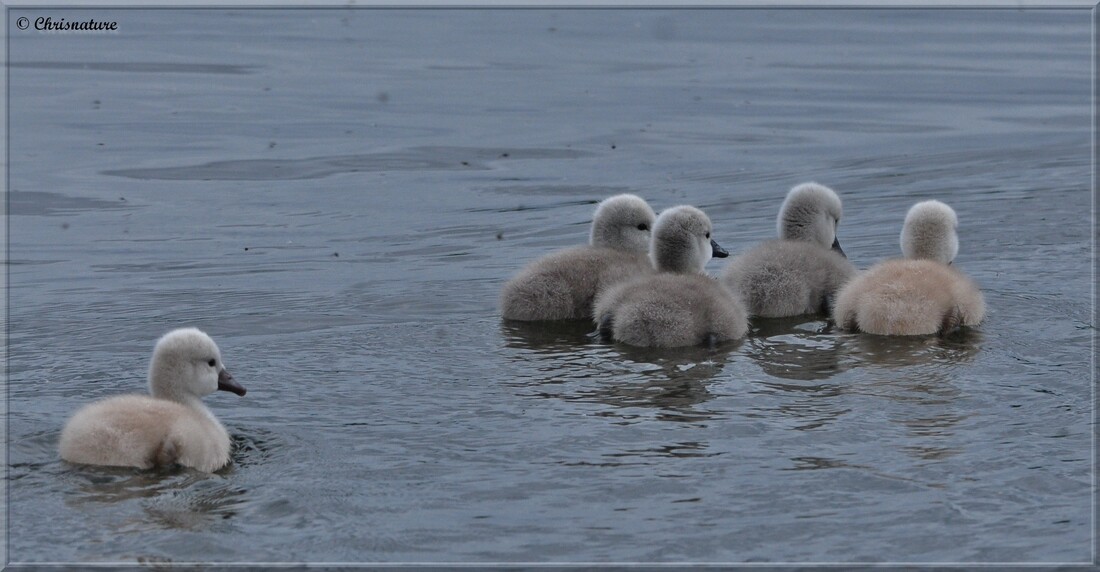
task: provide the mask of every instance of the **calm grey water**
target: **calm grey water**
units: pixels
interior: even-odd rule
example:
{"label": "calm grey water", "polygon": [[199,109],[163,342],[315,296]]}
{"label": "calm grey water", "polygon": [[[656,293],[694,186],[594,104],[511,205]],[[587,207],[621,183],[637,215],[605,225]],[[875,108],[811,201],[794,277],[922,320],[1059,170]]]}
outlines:
{"label": "calm grey water", "polygon": [[[1092,203],[1090,191],[1090,16],[1088,10],[87,10],[12,10],[9,25],[19,16],[118,21],[114,35],[11,31],[10,120],[9,560],[15,562],[1089,562],[1092,558]],[[900,224],[910,204],[929,197],[948,201],[960,215],[960,266],[982,284],[990,309],[985,325],[965,337],[909,340],[842,334],[815,318],[756,322],[746,341],[717,349],[652,352],[589,341],[587,323],[539,327],[502,323],[495,310],[498,288],[522,264],[555,249],[583,242],[595,202],[617,192],[634,192],[661,208],[689,202],[709,212],[719,242],[734,253],[773,235],[777,208],[789,187],[811,179],[831,185],[846,201],[840,241],[858,267],[898,254]],[[143,389],[151,345],[166,330],[188,324],[208,330],[249,395],[207,399],[235,438],[234,463],[216,475],[74,467],[58,461],[55,444],[67,415],[89,400]]]}

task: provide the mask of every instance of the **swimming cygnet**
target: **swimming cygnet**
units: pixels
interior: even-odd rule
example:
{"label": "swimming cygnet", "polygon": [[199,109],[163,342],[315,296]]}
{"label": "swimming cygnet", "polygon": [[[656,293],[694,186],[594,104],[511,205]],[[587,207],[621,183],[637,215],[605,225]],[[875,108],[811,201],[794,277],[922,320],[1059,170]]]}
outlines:
{"label": "swimming cygnet", "polygon": [[838,289],[857,273],[855,266],[846,259],[836,234],[842,211],[841,201],[833,190],[815,183],[803,183],[792,188],[781,206],[777,220],[779,239],[769,240],[733,258],[724,270],[721,279],[728,288],[742,295],[751,315],[769,318],[829,312],[832,299]]}
{"label": "swimming cygnet", "polygon": [[590,244],[552,253],[529,264],[504,285],[500,298],[501,315],[504,319],[529,321],[544,320],[583,319],[591,317],[593,299],[599,291],[620,281],[653,272],[647,254],[655,213],[644,200],[634,195],[620,194],[602,201],[595,210],[590,233]]}
{"label": "swimming cygnet", "polygon": [[617,341],[636,346],[676,347],[700,344],[712,344],[743,337],[748,329],[746,313],[741,299],[703,271],[711,256],[722,257],[729,255],[711,237],[711,221],[701,210],[690,206],[678,206],[662,211],[655,224],[650,253],[658,273],[622,283],[600,293],[595,300],[595,319],[602,333]]}
{"label": "swimming cygnet", "polygon": [[944,334],[962,326],[973,326],[981,323],[985,313],[984,299],[976,284],[951,264],[958,252],[957,219],[954,210],[942,202],[931,200],[915,204],[907,213],[901,235],[901,246],[905,258],[885,261],[877,264],[855,278],[838,292],[834,315],[835,322],[842,328],[884,335],[911,335]]}
{"label": "swimming cygnet", "polygon": [[208,335],[195,328],[175,329],[161,337],[154,349],[148,380],[151,396],[133,394],[106,398],[83,407],[69,420],[60,437],[60,456],[67,461],[81,464],[136,467],[144,469],[178,464],[206,472],[213,472],[229,463],[230,439],[225,429],[200,398],[217,390],[225,390],[243,396],[247,391],[234,380],[224,366],[218,347]]}

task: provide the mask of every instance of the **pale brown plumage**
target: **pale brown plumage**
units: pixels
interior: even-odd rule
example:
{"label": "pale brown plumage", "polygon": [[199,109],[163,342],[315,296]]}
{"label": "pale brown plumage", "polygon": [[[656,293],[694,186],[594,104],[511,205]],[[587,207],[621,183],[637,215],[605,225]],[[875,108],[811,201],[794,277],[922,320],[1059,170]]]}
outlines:
{"label": "pale brown plumage", "polygon": [[944,334],[961,327],[977,326],[985,317],[985,304],[983,296],[977,285],[951,264],[958,250],[957,217],[950,207],[938,201],[924,201],[913,206],[907,214],[901,237],[902,249],[908,258],[884,261],[861,273],[838,292],[833,318],[841,328],[883,335],[917,335]]}
{"label": "pale brown plumage", "polygon": [[100,400],[78,410],[67,423],[60,438],[59,449],[63,460],[81,464],[135,467],[145,469],[178,464],[206,472],[213,472],[229,463],[230,440],[225,428],[201,401],[202,396],[220,389],[244,395],[245,391],[226,371],[216,344],[205,333],[193,328],[170,331],[157,342],[150,367],[149,384],[152,395],[123,395]]}

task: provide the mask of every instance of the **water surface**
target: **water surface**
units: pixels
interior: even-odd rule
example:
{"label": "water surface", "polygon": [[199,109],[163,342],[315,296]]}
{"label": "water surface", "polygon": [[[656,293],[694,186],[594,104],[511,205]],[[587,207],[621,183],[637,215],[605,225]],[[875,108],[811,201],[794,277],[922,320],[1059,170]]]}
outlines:
{"label": "water surface", "polygon": [[[9,561],[41,562],[1088,562],[1092,557],[1092,203],[1090,195],[1090,23],[1088,10],[120,10],[62,11],[11,9],[9,22],[23,14],[118,20],[117,35],[12,32],[10,78]],[[789,187],[809,179],[830,185],[844,197],[841,243],[858,267],[899,254],[898,235],[907,207],[928,197],[948,201],[960,215],[960,266],[983,286],[990,312],[981,329],[951,338],[887,339],[842,333],[816,317],[754,323],[748,339],[715,350],[647,351],[593,341],[586,322],[539,326],[500,322],[495,303],[501,284],[527,260],[585,240],[594,203],[616,192],[639,193],[658,210],[686,202],[710,214],[718,241],[733,253],[772,236],[777,208]],[[235,438],[234,464],[214,475],[73,467],[56,459],[56,440],[69,413],[92,399],[143,389],[149,352],[159,334],[187,324],[211,333],[248,396],[214,395],[207,400]]]}

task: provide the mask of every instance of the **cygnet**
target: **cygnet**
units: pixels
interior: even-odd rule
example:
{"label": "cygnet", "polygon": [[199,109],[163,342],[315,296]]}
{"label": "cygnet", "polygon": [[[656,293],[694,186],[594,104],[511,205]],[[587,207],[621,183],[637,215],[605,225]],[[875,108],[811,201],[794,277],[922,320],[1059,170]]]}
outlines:
{"label": "cygnet", "polygon": [[832,189],[816,183],[803,183],[792,188],[781,206],[777,220],[779,238],[764,242],[732,259],[720,278],[726,286],[742,295],[751,315],[768,318],[820,313],[828,315],[835,292],[858,272],[855,266],[847,260],[836,234],[842,211],[841,201]]}
{"label": "cygnet", "polygon": [[591,318],[593,301],[598,292],[621,281],[654,272],[647,255],[655,214],[644,200],[632,194],[620,194],[602,201],[595,210],[590,233],[590,244],[551,253],[529,264],[505,284],[500,295],[500,308],[503,319],[525,321],[581,319]]}
{"label": "cygnet", "polygon": [[151,396],[133,394],[107,398],[88,405],[77,411],[65,426],[60,439],[60,458],[73,463],[148,468],[181,465],[206,472],[213,472],[229,463],[230,439],[225,428],[202,402],[202,397],[220,389],[243,396],[247,391],[234,380],[225,367],[218,347],[208,335],[195,328],[175,329],[161,337],[154,348],[148,379]]}
{"label": "cygnet", "polygon": [[882,261],[856,277],[838,292],[833,320],[842,328],[883,335],[912,335],[945,334],[959,328],[978,325],[985,316],[984,298],[977,285],[951,264],[958,252],[957,217],[953,209],[940,201],[931,200],[915,204],[907,213],[900,239],[904,259]]}
{"label": "cygnet", "polygon": [[678,206],[663,211],[656,221],[650,251],[654,266],[659,273],[622,283],[602,292],[595,301],[595,320],[601,332],[617,341],[636,346],[661,347],[676,347],[703,344],[711,345],[743,337],[748,329],[746,312],[740,298],[704,272],[704,265],[713,257],[729,256],[711,237],[712,225],[706,214],[693,206]]}

